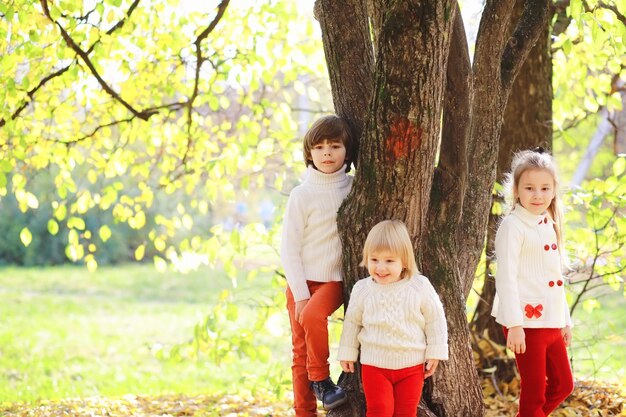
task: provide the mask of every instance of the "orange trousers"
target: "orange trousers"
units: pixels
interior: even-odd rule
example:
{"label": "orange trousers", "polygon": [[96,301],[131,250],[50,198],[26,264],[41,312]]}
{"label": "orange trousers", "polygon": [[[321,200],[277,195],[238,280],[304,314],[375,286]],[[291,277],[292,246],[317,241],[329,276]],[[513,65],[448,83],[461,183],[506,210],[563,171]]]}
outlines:
{"label": "orange trousers", "polygon": [[292,349],[293,353],[292,370],[294,401],[294,406],[296,417],[315,417],[317,413],[317,402],[314,394],[310,387],[310,381],[320,381],[330,377],[329,362],[328,317],[343,304],[343,289],[342,282],[324,282],[306,281],[311,295],[301,315],[299,322],[295,318],[295,302],[291,290],[286,288],[287,305],[292,333]]}

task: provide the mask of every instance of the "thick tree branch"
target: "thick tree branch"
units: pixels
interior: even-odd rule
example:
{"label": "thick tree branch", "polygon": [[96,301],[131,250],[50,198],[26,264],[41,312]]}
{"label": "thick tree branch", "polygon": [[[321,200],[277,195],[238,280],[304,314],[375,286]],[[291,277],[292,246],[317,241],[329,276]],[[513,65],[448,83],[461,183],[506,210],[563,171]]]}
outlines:
{"label": "thick tree branch", "polygon": [[317,0],[315,4],[315,15],[321,26],[325,54],[328,67],[334,106],[337,114],[347,119],[351,126],[356,140],[360,138],[365,124],[366,112],[372,94],[374,66],[373,48],[371,43],[368,19],[364,0],[348,0],[340,2],[332,0]]}
{"label": "thick tree branch", "polygon": [[[474,58],[473,62],[475,74],[479,74],[490,69],[499,68],[500,60],[507,38],[507,30],[512,11],[515,4],[515,0],[488,0],[485,5],[481,18],[477,35]],[[495,77],[490,78],[496,82]]]}
{"label": "thick tree branch", "polygon": [[439,165],[439,169],[451,173],[456,171],[459,175],[459,179],[463,182],[466,176],[467,166],[467,145],[469,134],[472,81],[472,71],[463,19],[457,3],[455,7],[456,9],[449,55],[446,80],[446,89],[442,128],[442,139]]}
{"label": "thick tree branch", "polygon": [[[463,208],[463,203],[468,174],[467,147],[470,131],[472,88],[472,74],[469,53],[463,20],[457,2],[454,6],[454,17],[446,76],[446,87],[443,106],[443,119],[439,163],[435,171],[430,196],[431,200],[428,215],[428,243],[425,247],[425,260],[426,264],[438,258],[437,251],[457,254],[457,232]],[[461,283],[462,291],[465,291],[466,283]]]}
{"label": "thick tree branch", "polygon": [[516,28],[508,42],[502,55],[501,76],[502,82],[507,89],[512,86],[514,79],[536,41],[541,29],[548,23],[549,7],[548,1],[527,1],[522,15]]}

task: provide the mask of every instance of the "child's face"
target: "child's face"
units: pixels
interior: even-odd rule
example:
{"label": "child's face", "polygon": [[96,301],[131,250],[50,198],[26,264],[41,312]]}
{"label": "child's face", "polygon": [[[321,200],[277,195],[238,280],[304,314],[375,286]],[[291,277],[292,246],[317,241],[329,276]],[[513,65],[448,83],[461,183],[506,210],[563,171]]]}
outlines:
{"label": "child's face", "polygon": [[337,141],[323,140],[312,147],[311,152],[312,161],[316,169],[321,172],[328,174],[338,171],[344,164],[346,156],[346,148],[341,142]]}
{"label": "child's face", "polygon": [[404,267],[400,258],[397,254],[387,251],[371,252],[367,258],[367,268],[370,275],[377,283],[384,285],[399,281]]}
{"label": "child's face", "polygon": [[544,213],[550,205],[555,195],[554,179],[549,171],[542,169],[531,169],[525,171],[521,174],[517,188],[516,193],[521,205],[530,212],[537,215]]}

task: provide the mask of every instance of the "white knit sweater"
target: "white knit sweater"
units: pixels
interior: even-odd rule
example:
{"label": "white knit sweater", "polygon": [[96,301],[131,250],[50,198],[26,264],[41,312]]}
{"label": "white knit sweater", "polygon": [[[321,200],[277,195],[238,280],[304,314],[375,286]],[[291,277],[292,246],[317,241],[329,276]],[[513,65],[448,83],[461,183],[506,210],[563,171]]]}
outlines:
{"label": "white knit sweater", "polygon": [[447,326],[442,304],[437,294],[427,278],[421,275],[416,275],[390,284],[382,285],[377,283],[370,277],[358,281],[353,288],[344,321],[338,354],[338,361],[356,361],[361,346],[360,363],[387,369],[400,369],[424,363],[428,359],[448,360]]}
{"label": "white knit sweater", "polygon": [[281,259],[289,286],[296,302],[310,298],[310,294],[306,281],[329,282],[342,280],[341,269],[341,246],[336,221],[337,211],[350,190],[353,178],[345,173],[345,166],[335,173],[325,174],[309,166],[303,183],[295,187],[290,194],[284,214],[281,248]]}
{"label": "white knit sweater", "polygon": [[496,295],[492,312],[497,322],[507,327],[522,326],[526,328],[561,328],[572,325],[564,289],[565,280],[561,272],[561,261],[553,220],[546,214],[536,215],[517,204],[511,214],[503,219],[496,234],[495,247],[497,261],[496,282]]}

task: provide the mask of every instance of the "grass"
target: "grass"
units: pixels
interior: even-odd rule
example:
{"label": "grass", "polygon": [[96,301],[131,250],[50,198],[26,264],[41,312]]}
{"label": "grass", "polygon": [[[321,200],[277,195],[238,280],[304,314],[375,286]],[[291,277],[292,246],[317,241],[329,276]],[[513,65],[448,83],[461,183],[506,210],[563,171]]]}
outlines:
{"label": "grass", "polygon": [[[223,290],[232,288],[232,283],[223,273],[205,269],[190,274],[166,273],[160,274],[149,265],[131,265],[123,267],[103,268],[92,274],[80,267],[60,267],[40,269],[6,268],[0,270],[0,402],[32,402],[42,399],[97,396],[121,396],[129,393],[151,395],[182,393],[193,394],[237,391],[246,387],[245,369],[252,369],[257,377],[270,376],[281,377],[279,369],[288,369],[288,364],[284,365],[287,349],[280,339],[273,342],[274,362],[264,364],[252,363],[245,358],[218,366],[205,360],[158,360],[154,352],[191,340],[196,323],[203,321]],[[255,300],[272,296],[278,290],[271,287],[268,277],[259,277],[252,283],[242,279],[233,302],[240,306],[243,323],[254,317]]]}
{"label": "grass", "polygon": [[[267,303],[283,290],[271,285],[271,276],[261,274],[254,280],[239,279],[237,289],[222,272],[205,268],[189,274],[156,272],[151,265],[129,265],[120,267],[104,267],[91,274],[81,267],[27,268],[0,268],[0,402],[30,402],[92,396],[119,397],[129,394],[158,396],[172,394],[232,394],[249,391],[255,387],[279,387],[289,391],[290,357],[289,329],[283,299],[279,298],[271,329],[253,330],[260,303]],[[601,298],[602,307],[589,312],[579,309],[574,314],[573,368],[577,378],[592,378],[622,383],[626,381],[623,352],[625,347],[626,302],[620,292]],[[262,363],[234,354],[234,359],[217,364],[202,356],[203,360],[159,360],[157,353],[192,339],[195,326],[205,320],[224,290],[233,290],[232,304],[238,307],[239,318],[228,321],[233,334],[253,333],[253,340],[267,345],[273,354],[270,362]],[[333,320],[331,327],[331,373],[335,377],[340,373],[334,356],[341,329],[340,322]]]}

